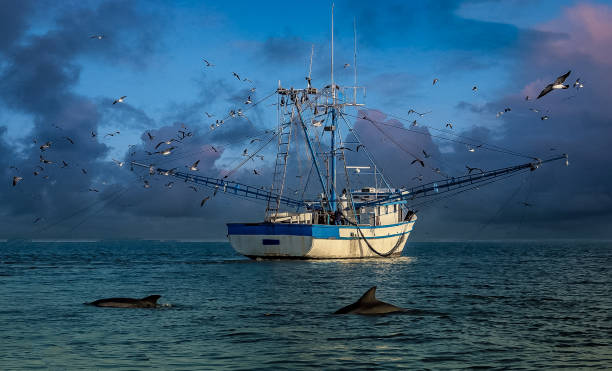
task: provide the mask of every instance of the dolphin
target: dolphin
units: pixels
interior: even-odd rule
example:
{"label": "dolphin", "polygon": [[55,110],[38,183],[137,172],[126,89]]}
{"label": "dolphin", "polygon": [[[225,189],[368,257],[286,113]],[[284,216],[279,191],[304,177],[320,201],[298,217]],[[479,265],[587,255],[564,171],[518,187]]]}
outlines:
{"label": "dolphin", "polygon": [[374,315],[386,314],[396,312],[405,312],[406,310],[402,308],[377,300],[375,296],[376,286],[374,286],[367,291],[359,300],[352,304],[342,308],[335,312],[334,314],[351,314]]}
{"label": "dolphin", "polygon": [[162,295],[152,295],[141,299],[125,298],[112,298],[100,299],[90,303],[86,303],[84,304],[100,307],[127,308],[157,308],[157,301]]}

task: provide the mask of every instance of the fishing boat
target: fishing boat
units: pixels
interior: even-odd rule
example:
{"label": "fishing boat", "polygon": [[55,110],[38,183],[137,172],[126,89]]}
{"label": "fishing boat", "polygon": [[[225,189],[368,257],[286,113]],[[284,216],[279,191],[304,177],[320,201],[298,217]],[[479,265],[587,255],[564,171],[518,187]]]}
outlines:
{"label": "fishing boat", "polygon": [[[424,200],[463,192],[518,174],[535,170],[545,163],[568,158],[563,155],[544,160],[533,158],[525,163],[488,171],[482,170],[455,177],[441,175],[439,180],[412,187],[394,187],[377,165],[372,154],[352,125],[349,117],[367,120],[373,125],[378,125],[376,121],[365,116],[348,115],[347,110],[357,110],[364,106],[365,88],[357,85],[356,52],[354,59],[354,85],[341,87],[334,81],[333,18],[332,12],[332,32],[330,81],[320,87],[312,86],[312,52],[309,73],[302,88],[285,88],[279,80],[275,93],[277,125],[257,149],[243,152],[244,158],[236,169],[251,163],[269,144],[276,143],[275,159],[269,186],[265,187],[247,184],[231,180],[232,171],[221,178],[203,176],[135,162],[131,165],[149,168],[150,172],[178,178],[186,182],[212,190],[215,197],[218,193],[266,202],[265,216],[260,223],[227,223],[227,236],[233,248],[242,255],[255,259],[344,259],[387,258],[400,256],[418,219],[415,206]],[[350,164],[358,153],[364,163]],[[365,177],[372,184],[364,184]],[[424,167],[422,160],[413,156]]]}

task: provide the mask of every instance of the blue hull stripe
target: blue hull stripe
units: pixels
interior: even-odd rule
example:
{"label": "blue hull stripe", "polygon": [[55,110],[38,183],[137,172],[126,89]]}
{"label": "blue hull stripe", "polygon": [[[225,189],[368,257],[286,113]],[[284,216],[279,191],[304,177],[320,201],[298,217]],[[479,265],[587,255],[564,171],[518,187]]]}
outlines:
{"label": "blue hull stripe", "polygon": [[[228,235],[266,235],[270,236],[274,235],[309,236],[317,238],[354,239],[360,237],[340,237],[339,228],[345,228],[358,229],[354,226],[334,225],[288,224],[278,223],[245,224],[243,223],[227,223]],[[400,223],[391,225],[371,227],[363,227],[363,229],[390,227],[405,224],[413,224],[414,222]],[[402,235],[401,234],[367,237],[368,239],[373,238],[382,238]]]}

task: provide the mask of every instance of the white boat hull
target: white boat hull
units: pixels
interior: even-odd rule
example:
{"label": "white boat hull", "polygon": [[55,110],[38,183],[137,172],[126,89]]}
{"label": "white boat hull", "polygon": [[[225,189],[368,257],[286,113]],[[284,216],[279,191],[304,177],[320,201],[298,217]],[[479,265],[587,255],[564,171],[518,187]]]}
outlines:
{"label": "white boat hull", "polygon": [[338,259],[391,257],[401,255],[416,218],[414,220],[396,224],[371,227],[371,226],[323,225],[271,223],[245,224],[232,223],[228,225],[228,237],[233,248],[239,253],[251,258],[258,258],[279,259],[283,258],[296,259]]}

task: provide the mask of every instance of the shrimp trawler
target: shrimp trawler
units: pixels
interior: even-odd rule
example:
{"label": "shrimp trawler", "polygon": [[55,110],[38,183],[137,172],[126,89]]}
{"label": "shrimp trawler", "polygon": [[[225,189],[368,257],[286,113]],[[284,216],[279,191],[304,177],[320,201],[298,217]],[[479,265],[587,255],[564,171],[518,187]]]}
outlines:
{"label": "shrimp trawler", "polygon": [[[333,43],[333,13],[332,9],[331,81],[319,89],[314,87],[309,73],[303,88],[284,88],[279,81],[275,91],[263,100],[276,98],[277,124],[275,129],[266,131],[267,137],[259,140],[258,147],[243,152],[244,158],[236,168],[221,178],[209,177],[133,162],[132,165],[149,168],[150,173],[172,176],[192,185],[204,187],[214,191],[213,196],[219,193],[261,201],[267,203],[264,221],[256,223],[227,223],[227,236],[233,248],[239,253],[252,259],[334,259],[395,257],[400,256],[417,220],[415,207],[426,200],[449,196],[518,174],[535,170],[544,163],[568,158],[563,155],[544,160],[531,157],[529,162],[489,171],[483,171],[455,177],[439,176],[443,179],[413,187],[394,187],[376,164],[373,155],[365,145],[347,117],[365,119],[381,130],[376,120],[349,114],[348,110],[364,109],[365,87],[357,86],[356,57],[354,61],[355,79],[353,86],[339,86],[334,82]],[[271,183],[268,187],[244,184],[230,179],[236,169],[253,163],[270,143],[276,143],[275,160],[267,176]],[[359,154],[364,163],[347,164]],[[481,143],[473,145],[485,149],[488,145]],[[423,161],[417,156],[411,155],[423,166]],[[231,111],[227,119],[235,116],[236,111]],[[368,178],[369,184],[364,183],[364,177]]]}

